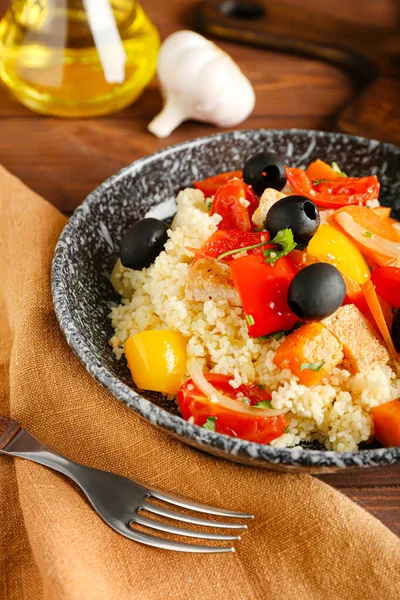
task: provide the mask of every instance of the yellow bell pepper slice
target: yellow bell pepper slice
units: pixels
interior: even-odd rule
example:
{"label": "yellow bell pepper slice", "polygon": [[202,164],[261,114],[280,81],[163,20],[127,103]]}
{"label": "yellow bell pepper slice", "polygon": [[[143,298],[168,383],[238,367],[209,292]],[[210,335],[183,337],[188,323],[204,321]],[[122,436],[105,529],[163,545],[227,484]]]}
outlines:
{"label": "yellow bell pepper slice", "polygon": [[183,383],[186,369],[186,340],[179,332],[170,330],[150,330],[133,335],[127,339],[124,346],[125,354],[132,377],[138,388],[160,392],[164,394],[176,394]]}
{"label": "yellow bell pepper slice", "polygon": [[307,249],[308,253],[321,261],[327,262],[334,265],[343,273],[355,281],[360,284],[365,282],[370,276],[370,270],[364,258],[361,253],[353,242],[347,238],[345,234],[338,230],[328,223],[321,224],[316,233],[310,241]]}

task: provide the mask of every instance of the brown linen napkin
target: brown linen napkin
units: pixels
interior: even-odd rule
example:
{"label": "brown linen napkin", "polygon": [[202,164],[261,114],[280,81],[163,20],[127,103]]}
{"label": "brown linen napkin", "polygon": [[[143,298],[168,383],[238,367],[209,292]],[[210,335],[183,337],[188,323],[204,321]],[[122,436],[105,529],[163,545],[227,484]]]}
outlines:
{"label": "brown linen napkin", "polygon": [[102,389],[89,375],[66,344],[53,311],[50,287],[50,267],[54,248],[66,218],[0,167],[0,413],[15,417],[37,437],[73,459],[101,469],[107,469],[204,502],[254,513],[256,518],[237,546],[237,554],[206,556],[174,553],[141,546],[118,535],[100,520],[71,481],[43,467],[21,459],[0,456],[0,599],[5,600],[209,600],[254,600],[271,598],[305,600],[332,598],[358,600],[399,598],[400,541],[382,524],[338,492],[310,476],[281,475],[240,466],[208,456],[182,444],[145,422]]}

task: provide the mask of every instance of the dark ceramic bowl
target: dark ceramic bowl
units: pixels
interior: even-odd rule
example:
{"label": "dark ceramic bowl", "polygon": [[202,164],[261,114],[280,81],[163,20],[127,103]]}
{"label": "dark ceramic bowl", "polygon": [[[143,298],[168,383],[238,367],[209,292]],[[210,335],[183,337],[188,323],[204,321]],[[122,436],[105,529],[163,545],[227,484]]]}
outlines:
{"label": "dark ceramic bowl", "polygon": [[381,200],[400,214],[400,150],[394,146],[343,134],[296,130],[253,130],[224,133],[198,139],[165,149],[135,162],[112,177],[95,190],[74,213],[62,233],[55,252],[53,267],[53,291],[55,310],[68,342],[91,374],[119,400],[153,424],[192,446],[220,457],[254,466],[283,471],[326,472],[349,467],[365,467],[400,463],[400,448],[375,448],[343,453],[312,449],[280,449],[228,437],[185,422],[173,407],[173,403],[164,401],[159,394],[151,392],[137,392],[133,385],[125,360],[117,361],[108,343],[112,330],[108,315],[110,303],[120,301],[110,284],[109,276],[116,260],[122,234],[133,223],[155,209],[159,218],[171,217],[174,211],[173,199],[181,188],[191,187],[194,179],[201,179],[220,172],[241,168],[247,158],[265,148],[277,150],[291,166],[304,167],[314,159],[335,160],[351,176],[377,174],[382,185]]}

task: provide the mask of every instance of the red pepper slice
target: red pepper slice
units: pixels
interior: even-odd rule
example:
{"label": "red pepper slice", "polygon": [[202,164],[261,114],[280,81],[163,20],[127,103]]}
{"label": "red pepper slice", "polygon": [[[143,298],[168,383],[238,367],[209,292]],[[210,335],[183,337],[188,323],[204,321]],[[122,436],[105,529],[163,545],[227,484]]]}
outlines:
{"label": "red pepper slice", "polygon": [[286,257],[278,259],[273,266],[264,262],[264,257],[260,252],[233,260],[230,264],[231,271],[235,285],[239,292],[248,325],[250,336],[255,337],[268,335],[277,331],[291,329],[299,319],[290,309],[287,303],[287,294],[289,286],[297,271],[292,262]]}
{"label": "red pepper slice", "polygon": [[[196,253],[194,260],[201,257],[217,258],[222,254],[229,251],[259,244],[268,241],[270,237],[268,231],[260,232],[247,232],[236,230],[218,230],[209,237],[201,248],[198,257]],[[229,255],[221,259],[223,262],[231,262],[235,255]],[[246,251],[249,253],[259,252],[260,248]],[[265,248],[273,246],[267,244],[266,243]]]}
{"label": "red pepper slice", "polygon": [[286,167],[286,173],[288,181],[296,193],[310,198],[319,207],[329,209],[331,208],[336,209],[344,206],[353,205],[365,205],[368,200],[377,199],[379,194],[380,185],[376,176],[372,176],[360,178],[354,178],[342,177],[322,182],[316,185],[313,184],[303,169]]}
{"label": "red pepper slice", "polygon": [[199,189],[203,192],[206,198],[213,196],[217,191],[220,186],[226,183],[231,179],[236,177],[237,178],[242,179],[242,170],[236,170],[223,173],[210,177],[200,181],[194,181],[194,188]]}
{"label": "red pepper slice", "polygon": [[377,294],[391,306],[395,308],[400,308],[400,268],[396,267],[392,267],[382,267],[378,268],[372,272],[371,277],[372,281],[375,286]]}
{"label": "red pepper slice", "polygon": [[[178,402],[183,418],[187,420],[192,417],[195,424],[203,426],[209,417],[215,418],[215,432],[263,444],[267,444],[284,433],[287,423],[285,415],[266,417],[257,416],[257,408],[254,408],[254,416],[229,410],[217,403],[213,403],[202,391],[197,388],[192,379],[188,379],[178,393]],[[235,390],[229,383],[233,376],[209,373],[205,375],[206,380],[221,393],[241,403],[245,397],[251,406],[255,406],[259,402],[271,400],[271,394],[255,384],[249,385],[242,385]]]}
{"label": "red pepper slice", "polygon": [[218,225],[218,229],[226,230],[230,230],[234,229],[242,231],[251,231],[251,222],[248,208],[244,205],[243,200],[246,201],[246,184],[241,180],[237,179],[233,179],[218,188],[211,205],[210,215],[217,214],[222,215],[222,220]]}

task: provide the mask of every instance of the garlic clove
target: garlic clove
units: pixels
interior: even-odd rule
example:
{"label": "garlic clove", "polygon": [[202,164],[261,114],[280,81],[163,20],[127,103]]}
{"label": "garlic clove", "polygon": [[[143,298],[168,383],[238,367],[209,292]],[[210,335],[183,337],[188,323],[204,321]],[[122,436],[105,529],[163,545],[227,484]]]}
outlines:
{"label": "garlic clove", "polygon": [[190,118],[190,116],[185,113],[184,104],[176,97],[169,96],[161,112],[152,120],[148,126],[148,130],[156,136],[160,138],[164,138],[169,136],[181,123]]}
{"label": "garlic clove", "polygon": [[210,122],[221,127],[237,125],[249,116],[254,108],[255,100],[254,91],[249,81],[231,58],[214,44],[195,32],[187,31],[180,31],[171,35],[163,42],[160,52],[157,70],[161,88],[166,103],[160,114],[153,119],[147,128],[157,137],[167,137],[179,124],[188,119]]}

